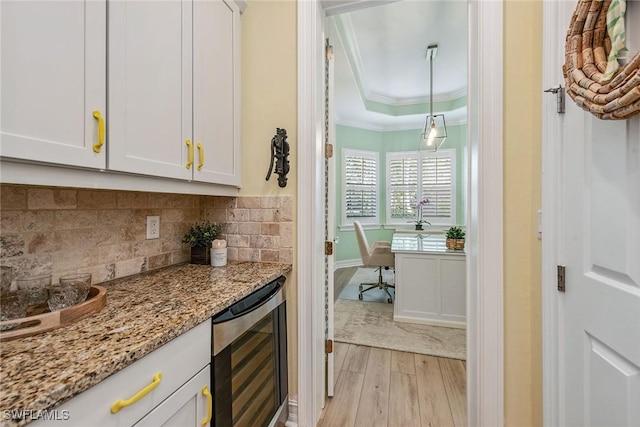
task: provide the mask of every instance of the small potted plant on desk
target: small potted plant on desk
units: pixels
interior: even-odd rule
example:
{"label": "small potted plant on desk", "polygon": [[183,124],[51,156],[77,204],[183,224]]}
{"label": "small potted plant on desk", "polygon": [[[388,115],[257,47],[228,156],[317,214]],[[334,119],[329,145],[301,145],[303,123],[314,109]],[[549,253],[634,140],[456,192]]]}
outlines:
{"label": "small potted plant on desk", "polygon": [[447,230],[446,235],[446,247],[449,249],[460,250],[464,250],[465,240],[465,231],[459,227],[453,226]]}
{"label": "small potted plant on desk", "polygon": [[192,225],[187,233],[182,237],[182,243],[187,244],[191,246],[191,264],[203,264],[207,265],[211,263],[210,254],[211,243],[218,237],[219,237],[222,231],[222,226],[218,224],[205,221],[205,222]]}

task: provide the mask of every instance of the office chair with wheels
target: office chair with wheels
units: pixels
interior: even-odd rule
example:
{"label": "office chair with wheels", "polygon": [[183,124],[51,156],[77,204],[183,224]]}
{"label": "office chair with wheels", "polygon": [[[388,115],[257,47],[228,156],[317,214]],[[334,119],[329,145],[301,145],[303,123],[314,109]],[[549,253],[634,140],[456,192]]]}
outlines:
{"label": "office chair with wheels", "polygon": [[353,221],[362,261],[364,267],[375,267],[379,273],[377,282],[363,283],[359,284],[359,300],[363,300],[363,293],[375,288],[383,289],[388,295],[387,301],[392,304],[393,298],[389,291],[389,287],[395,289],[395,286],[389,284],[383,280],[382,273],[382,269],[388,269],[395,266],[395,259],[394,255],[391,251],[391,242],[381,241],[375,242],[370,248],[361,224],[357,221]]}

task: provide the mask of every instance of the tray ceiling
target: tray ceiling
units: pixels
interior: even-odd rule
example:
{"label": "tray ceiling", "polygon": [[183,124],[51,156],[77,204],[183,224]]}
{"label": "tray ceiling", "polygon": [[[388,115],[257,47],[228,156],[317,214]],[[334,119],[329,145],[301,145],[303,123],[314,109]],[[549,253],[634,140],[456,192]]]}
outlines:
{"label": "tray ceiling", "polygon": [[[467,58],[467,4],[463,1],[425,1],[407,0],[397,2],[328,2],[333,6],[327,10],[332,15],[328,31],[331,44],[334,46],[335,104],[336,123],[378,130],[416,129],[422,127],[429,109],[429,62],[424,58],[428,44],[438,44],[437,56],[433,63],[434,73],[434,114],[444,113],[449,126],[466,122]],[[344,12],[364,3],[369,7]]]}

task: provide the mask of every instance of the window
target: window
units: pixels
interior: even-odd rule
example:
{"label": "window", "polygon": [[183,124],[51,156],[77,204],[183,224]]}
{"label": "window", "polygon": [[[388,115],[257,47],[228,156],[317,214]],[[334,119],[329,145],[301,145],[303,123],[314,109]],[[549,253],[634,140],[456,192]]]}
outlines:
{"label": "window", "polygon": [[405,152],[387,153],[387,224],[404,224],[416,220],[416,205],[419,200],[428,199],[429,203],[422,209],[422,219],[438,225],[450,225],[455,224],[455,149],[446,149],[435,152]]}
{"label": "window", "polygon": [[348,149],[342,149],[343,173],[342,180],[343,194],[343,216],[342,221],[343,225],[352,225],[354,220],[356,220],[364,224],[378,224],[378,168],[379,158],[377,152]]}

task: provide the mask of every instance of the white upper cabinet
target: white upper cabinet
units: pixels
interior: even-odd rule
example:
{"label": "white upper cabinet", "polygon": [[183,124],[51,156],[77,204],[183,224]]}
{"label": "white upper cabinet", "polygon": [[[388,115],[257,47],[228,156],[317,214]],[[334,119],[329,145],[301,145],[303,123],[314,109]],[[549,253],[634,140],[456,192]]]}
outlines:
{"label": "white upper cabinet", "polygon": [[0,99],[0,155],[4,157],[103,169],[106,165],[105,146],[93,148],[105,135],[104,128],[94,116],[106,118],[106,2],[98,0],[54,2],[48,1],[4,1],[0,1]]}
{"label": "white upper cabinet", "polygon": [[109,109],[111,118],[109,124],[110,146],[108,167],[112,170],[230,185],[239,185],[238,108],[238,57],[236,53],[239,27],[239,12],[236,4],[220,1],[172,1],[160,2],[118,1],[109,4]]}
{"label": "white upper cabinet", "polygon": [[193,43],[193,136],[196,146],[196,157],[194,171],[194,179],[198,181],[215,182],[230,185],[240,185],[239,156],[239,57],[237,53],[239,40],[239,10],[234,2],[215,1],[194,1]]}
{"label": "white upper cabinet", "polygon": [[108,168],[112,170],[180,179],[191,179],[193,173],[187,167],[190,152],[185,142],[192,139],[192,42],[191,29],[192,1],[114,1],[109,3],[109,148]]}

